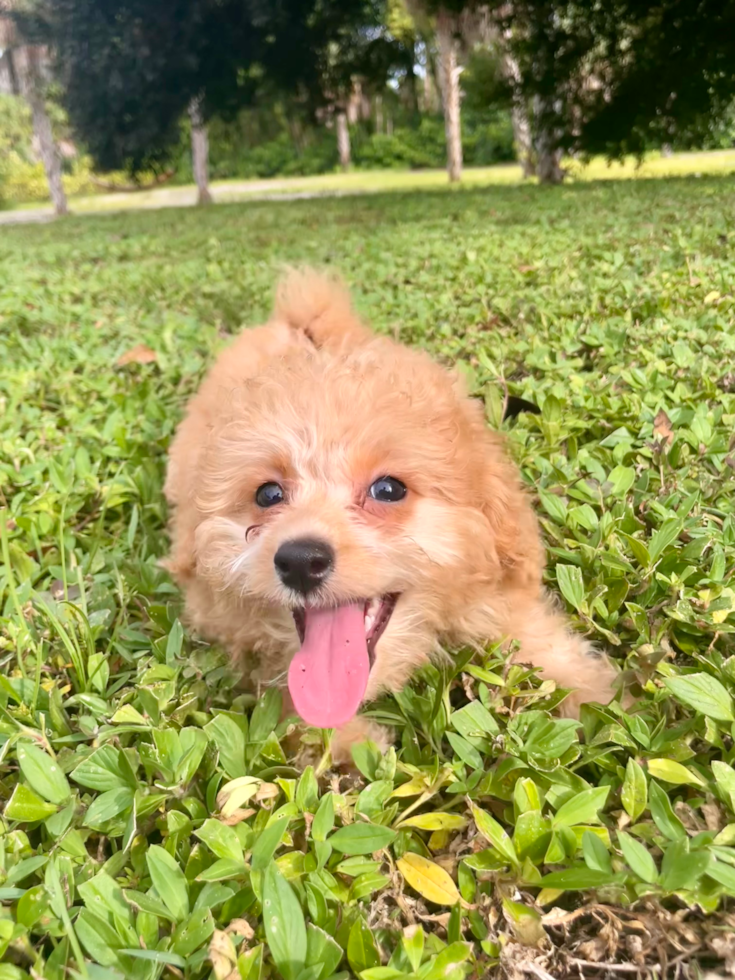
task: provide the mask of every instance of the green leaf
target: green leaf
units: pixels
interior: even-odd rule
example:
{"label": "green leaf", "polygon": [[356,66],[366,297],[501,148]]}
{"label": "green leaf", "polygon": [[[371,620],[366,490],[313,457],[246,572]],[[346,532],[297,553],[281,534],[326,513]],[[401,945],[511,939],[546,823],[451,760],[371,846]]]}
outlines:
{"label": "green leaf", "polygon": [[179,732],[180,756],[176,765],[174,776],[175,782],[186,784],[193,778],[204,756],[208,743],[207,737],[203,730],[186,726]]}
{"label": "green leaf", "polygon": [[700,850],[690,851],[689,838],[682,838],[669,846],[664,853],[661,869],[661,885],[667,891],[672,892],[684,889],[692,889],[697,886],[701,877],[707,872],[712,863],[712,856],[708,851]]}
{"label": "green leaf", "polygon": [[58,809],[54,804],[48,803],[41,799],[34,791],[24,784],[17,783],[10,799],[5,807],[4,816],[9,820],[31,823],[43,820],[55,813]]}
{"label": "green leaf", "polygon": [[541,717],[536,719],[525,742],[525,750],[527,754],[535,759],[553,760],[561,758],[567,750],[579,740],[577,733],[581,723],[572,719],[561,719]]}
{"label": "green leaf", "polygon": [[253,847],[251,857],[251,866],[253,870],[266,870],[280,844],[289,822],[289,816],[282,816],[274,821],[262,831]]}
{"label": "green leaf", "polygon": [[174,953],[184,957],[189,957],[205,943],[209,940],[214,931],[214,922],[210,908],[201,908],[194,911],[189,918],[178,926],[173,935],[171,948]]}
{"label": "green leaf", "polygon": [[718,786],[729,803],[730,809],[735,811],[735,770],[725,762],[718,760],[714,760],[711,764],[712,771]]}
{"label": "green leaf", "polygon": [[582,847],[585,863],[590,869],[608,873],[612,873],[612,867],[609,853],[603,841],[597,835],[585,830],[582,840]]}
{"label": "green leaf", "polygon": [[206,868],[197,875],[196,880],[202,882],[217,882],[231,879],[241,877],[245,874],[246,868],[242,860],[237,860],[221,859]]}
{"label": "green leaf", "polygon": [[472,957],[472,949],[469,943],[455,942],[444,948],[435,958],[426,972],[422,972],[422,980],[456,980],[458,974],[454,971]]}
{"label": "green leaf", "polygon": [[311,830],[312,837],[315,841],[324,842],[334,826],[334,806],[332,793],[327,793],[322,797],[313,820]]}
{"label": "green leaf", "polygon": [[350,930],[347,947],[347,955],[348,961],[354,973],[358,975],[363,971],[380,965],[380,956],[372,932],[362,917],[358,916],[355,920]]}
{"label": "green leaf", "polygon": [[336,970],[343,956],[342,948],[327,932],[311,923],[306,926],[307,950],[305,963],[306,967],[317,966],[321,967],[318,977],[321,980],[331,977]]}
{"label": "green leaf", "polygon": [[564,598],[578,611],[582,611],[585,607],[585,588],[581,570],[578,566],[561,564],[557,564],[556,569],[557,582]]}
{"label": "green leaf", "polygon": [[133,791],[126,787],[108,791],[95,798],[87,810],[84,821],[84,826],[103,831],[107,822],[129,809],[132,805],[134,796]]}
{"label": "green leaf", "polygon": [[275,687],[269,687],[255,705],[251,718],[249,732],[250,740],[257,743],[266,739],[276,727],[281,716],[282,698],[279,690]]}
{"label": "green leaf", "polygon": [[649,805],[652,818],[660,832],[671,841],[676,841],[686,837],[686,831],[682,823],[674,813],[669,799],[666,792],[653,780],[650,785],[650,801]]}
{"label": "green leaf", "polygon": [[599,812],[604,806],[609,794],[609,785],[585,790],[571,797],[567,802],[562,805],[552,819],[552,824],[554,828],[599,822]]}
{"label": "green leaf", "polygon": [[367,854],[379,851],[388,846],[396,838],[396,832],[389,828],[369,823],[355,823],[341,828],[334,832],[328,839],[333,848],[340,853],[351,855]]}
{"label": "green leaf", "polygon": [[168,636],[166,648],[166,664],[173,664],[181,652],[184,633],[180,620],[176,619]]}
{"label": "green leaf", "polygon": [[[402,941],[403,948],[414,972],[418,971],[422,959],[425,943],[425,938],[423,929],[421,925],[413,925],[404,930]],[[454,908],[459,909],[458,905]]]}
{"label": "green leaf", "polygon": [[480,770],[484,767],[482,757],[478,751],[474,748],[468,740],[452,731],[447,731],[446,736],[458,758],[473,769]]}
{"label": "green leaf", "polygon": [[95,876],[79,885],[79,892],[88,910],[95,914],[109,913],[115,919],[118,931],[121,935],[125,936],[128,942],[136,942],[137,937],[132,925],[131,910],[129,905],[126,901],[121,887],[106,872],[100,872]]}
{"label": "green leaf", "polygon": [[365,740],[351,745],[351,752],[353,759],[358,769],[367,780],[371,782],[377,778],[377,771],[382,761],[382,755],[377,745],[369,740]]}
{"label": "green leaf", "polygon": [[[80,763],[71,773],[71,778],[81,786],[103,793],[115,789],[123,788],[136,789],[136,782],[122,750],[118,750],[111,746],[105,745],[95,751]],[[130,779],[132,774],[132,786]]]}
{"label": "green leaf", "polygon": [[312,766],[307,766],[297,784],[295,796],[295,801],[301,812],[314,812],[319,804],[318,784],[314,774],[314,770]]}
{"label": "green leaf", "polygon": [[18,923],[28,929],[32,928],[45,913],[48,908],[49,900],[43,885],[38,885],[20,894],[16,914]]}
{"label": "green leaf", "polygon": [[490,814],[473,804],[471,809],[478,830],[493,846],[504,857],[512,864],[516,866],[520,863],[511,839],[504,829]]}
{"label": "green leaf", "polygon": [[618,831],[617,835],[619,844],[626,862],[633,872],[644,881],[650,884],[655,883],[659,877],[654,860],[647,849],[642,843],[623,831]]}
{"label": "green leaf", "polygon": [[541,884],[544,888],[549,888],[567,890],[584,890],[588,888],[596,888],[622,880],[620,875],[614,875],[604,871],[592,870],[585,866],[578,866],[562,871],[550,873],[542,877]]}
{"label": "green leaf", "polygon": [[204,842],[217,857],[234,862],[243,862],[244,858],[242,846],[233,828],[213,819],[207,819],[195,833],[198,838]]}
{"label": "green leaf", "polygon": [[295,980],[305,965],[307,953],[307,933],[302,910],[290,884],[284,879],[275,863],[271,862],[265,872],[263,882],[263,922],[267,941],[274,961],[284,980]]}
{"label": "green leaf", "polygon": [[498,734],[500,729],[495,719],[479,700],[471,702],[462,708],[452,713],[450,720],[458,733],[468,739],[471,738]]}
{"label": "green leaf", "polygon": [[112,925],[104,918],[96,915],[85,908],[80,911],[74,922],[75,931],[80,941],[92,958],[103,966],[112,967],[120,965],[117,952],[125,945]]}
{"label": "green leaf", "polygon": [[67,801],[70,795],[71,791],[67,778],[61,770],[57,762],[41,749],[32,744],[20,741],[17,746],[16,753],[21,771],[29,786],[44,799],[51,803],[60,805]]}
{"label": "green leaf", "polygon": [[676,541],[684,526],[684,521],[679,518],[671,518],[664,521],[660,528],[655,531],[650,540],[648,546],[651,564],[656,563],[665,550]]}
{"label": "green leaf", "polygon": [[[715,861],[707,867],[706,875],[722,885],[729,896],[735,896],[735,868],[719,861]],[[19,921],[20,919],[20,902],[19,904]]]}
{"label": "green leaf", "polygon": [[177,921],[181,921],[188,916],[190,910],[188,890],[186,879],[178,864],[164,848],[158,845],[151,845],[146,852],[146,862],[151,879],[159,897]]}
{"label": "green leaf", "polygon": [[648,787],[645,773],[642,768],[633,758],[629,758],[626,767],[626,773],[621,792],[621,799],[626,812],[634,823],[642,814],[648,805]]}
{"label": "green leaf", "polygon": [[238,724],[226,714],[221,713],[215,716],[213,720],[204,726],[204,730],[210,740],[214,742],[219,752],[219,761],[227,776],[231,779],[248,775],[245,759],[245,735]]}
{"label": "green leaf", "polygon": [[673,677],[664,678],[664,685],[682,702],[705,716],[721,721],[734,721],[732,700],[726,689],[717,679],[706,673],[697,673]]}

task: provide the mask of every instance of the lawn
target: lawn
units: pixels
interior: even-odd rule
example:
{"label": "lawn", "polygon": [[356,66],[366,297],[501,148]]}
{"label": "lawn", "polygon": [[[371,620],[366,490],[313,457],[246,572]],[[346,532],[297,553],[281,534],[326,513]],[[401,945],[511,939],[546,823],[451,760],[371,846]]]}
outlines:
{"label": "lawn", "polygon": [[[0,656],[0,952],[0,979],[240,978],[418,980],[698,976],[735,962],[735,588],[734,448],[735,410],[735,180],[725,177],[580,183],[556,189],[513,186],[285,203],[258,203],[71,219],[51,225],[4,229],[0,238],[0,533],[3,557]],[[327,735],[306,731],[316,765],[300,771],[282,741],[278,692],[242,693],[222,651],[197,640],[181,625],[178,593],[157,563],[167,549],[162,484],[166,449],[184,403],[216,350],[240,327],[264,317],[281,264],[302,260],[339,267],[373,325],[460,367],[485,397],[489,422],[498,425],[505,387],[543,407],[506,425],[510,446],[535,496],[549,549],[549,581],[582,629],[616,658],[638,700],[631,709],[585,707],[580,724],[553,716],[562,693],[498,655],[458,651],[452,668],[429,669],[410,689],[370,709],[397,730],[396,748],[383,757],[368,745],[356,754],[357,776],[331,772]]]}
{"label": "lawn", "polygon": [[[355,170],[311,176],[298,176],[248,180],[226,180],[212,182],[212,193],[218,204],[283,196],[332,196],[416,190],[450,190],[445,169],[409,170],[389,169],[385,170]],[[645,180],[666,177],[735,175],[735,150],[726,150],[679,153],[666,157],[653,152],[640,161],[632,157],[612,164],[602,158],[594,158],[586,166],[571,160],[565,163],[571,180],[583,182],[605,180]],[[195,205],[198,193],[193,185],[169,185],[147,191],[107,193],[72,197],[70,209],[79,214]],[[462,181],[464,187],[487,187],[519,185],[524,181],[518,164],[499,164],[494,166],[465,168]],[[20,212],[49,210],[48,203],[36,202],[29,205],[20,205]]]}

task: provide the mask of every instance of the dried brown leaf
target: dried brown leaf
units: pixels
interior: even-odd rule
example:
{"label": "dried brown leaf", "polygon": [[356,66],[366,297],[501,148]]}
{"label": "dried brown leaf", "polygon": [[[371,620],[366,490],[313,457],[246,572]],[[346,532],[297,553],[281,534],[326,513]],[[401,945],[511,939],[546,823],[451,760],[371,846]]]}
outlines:
{"label": "dried brown leaf", "polygon": [[145,344],[138,344],[121,355],[115,364],[120,367],[132,364],[145,364],[157,362],[158,358],[157,353]]}
{"label": "dried brown leaf", "polygon": [[654,418],[653,433],[655,438],[659,440],[668,448],[673,443],[674,437],[673,426],[671,420],[662,407]]}
{"label": "dried brown leaf", "polygon": [[231,938],[223,931],[215,930],[209,948],[209,957],[213,966],[213,972],[216,980],[227,980],[237,965],[237,952]]}

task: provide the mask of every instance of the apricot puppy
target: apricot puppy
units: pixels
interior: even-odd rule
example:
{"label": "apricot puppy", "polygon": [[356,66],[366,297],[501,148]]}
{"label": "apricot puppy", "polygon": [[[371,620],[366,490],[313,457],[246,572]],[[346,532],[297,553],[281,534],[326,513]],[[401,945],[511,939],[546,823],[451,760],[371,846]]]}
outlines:
{"label": "apricot puppy", "polygon": [[295,710],[310,725],[341,729],[343,745],[369,730],[355,717],[361,704],[385,690],[398,690],[439,648],[503,638],[521,643],[516,659],[541,667],[544,675],[577,692],[564,703],[569,714],[583,701],[611,699],[614,671],[556,611],[541,587],[544,556],[536,519],[500,437],[486,428],[481,404],[464,394],[461,382],[421,352],[371,334],[358,319],[343,288],[330,278],[309,271],[292,273],[279,287],[275,309],[267,325],[244,332],[219,358],[190,403],[171,447],[165,492],[172,509],[170,569],[184,591],[189,622],[201,635],[222,642],[258,682],[287,683]]}

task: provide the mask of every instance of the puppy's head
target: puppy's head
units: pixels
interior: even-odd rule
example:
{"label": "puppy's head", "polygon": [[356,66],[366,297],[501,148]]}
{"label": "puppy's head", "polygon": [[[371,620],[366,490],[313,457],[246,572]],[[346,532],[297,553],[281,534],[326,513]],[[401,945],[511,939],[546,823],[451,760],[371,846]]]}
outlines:
{"label": "puppy's head", "polygon": [[368,335],[346,348],[297,344],[229,395],[197,466],[196,502],[200,517],[195,536],[195,571],[237,604],[288,610],[293,619],[294,656],[289,669],[289,687],[297,710],[309,724],[335,728],[349,721],[365,698],[401,684],[430,654],[440,636],[465,637],[481,634],[493,601],[505,589],[537,588],[541,568],[534,520],[496,436],[485,429],[481,405],[465,396],[454,379],[425,355]]}

